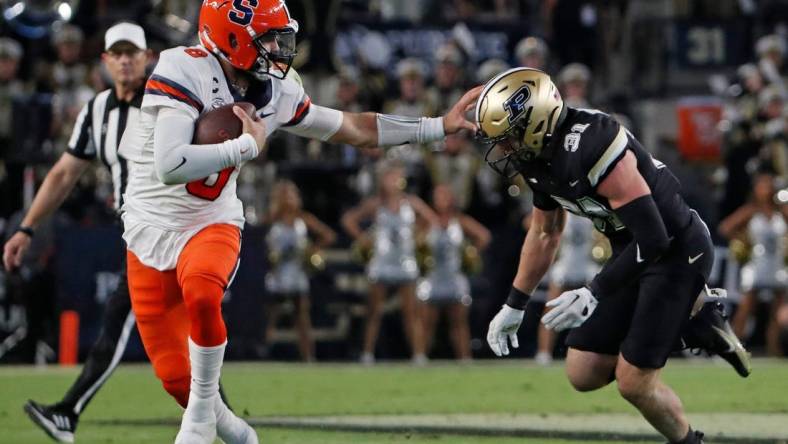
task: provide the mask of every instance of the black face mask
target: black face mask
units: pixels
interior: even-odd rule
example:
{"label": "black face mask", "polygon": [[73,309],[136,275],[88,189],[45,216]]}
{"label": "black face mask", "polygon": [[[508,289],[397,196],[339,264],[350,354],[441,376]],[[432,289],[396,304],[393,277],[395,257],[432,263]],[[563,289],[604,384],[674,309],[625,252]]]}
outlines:
{"label": "black face mask", "polygon": [[536,157],[534,153],[530,151],[520,150],[505,153],[501,147],[496,144],[492,144],[488,149],[485,155],[485,162],[495,171],[499,174],[509,179],[516,177],[522,170],[527,162],[533,161]]}
{"label": "black face mask", "polygon": [[496,138],[486,138],[482,132],[477,133],[476,137],[484,143],[489,145],[485,155],[485,161],[494,171],[503,176],[510,179],[518,175],[524,163],[534,159],[535,155],[532,151],[525,149],[522,143],[523,131],[520,127],[512,127],[510,131]]}

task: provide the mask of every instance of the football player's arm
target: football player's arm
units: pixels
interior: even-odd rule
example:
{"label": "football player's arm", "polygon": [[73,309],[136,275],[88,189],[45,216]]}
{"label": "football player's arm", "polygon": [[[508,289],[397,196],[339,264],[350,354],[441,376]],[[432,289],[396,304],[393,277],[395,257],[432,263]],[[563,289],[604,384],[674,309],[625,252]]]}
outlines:
{"label": "football player's arm", "polygon": [[633,239],[616,258],[609,260],[588,286],[596,298],[606,297],[618,288],[635,279],[644,271],[647,266],[655,261],[669,248],[671,240],[648,185],[637,168],[637,161],[632,151],[627,151],[616,164],[609,174],[598,186],[597,193],[607,198],[616,215],[632,234]]}
{"label": "football player's arm", "polygon": [[196,115],[181,108],[160,106],[157,111],[154,135],[154,156],[156,173],[160,181],[166,185],[185,183],[205,178],[226,168],[236,166],[256,157],[259,152],[258,143],[253,135],[246,132],[237,138],[216,144],[197,145],[192,143]]}
{"label": "football player's arm", "polygon": [[[526,306],[532,292],[544,275],[552,262],[560,241],[560,237],[565,223],[565,212],[548,196],[534,192],[534,207],[531,228],[527,233],[521,252],[517,273],[505,303],[490,322],[486,338],[491,350],[498,356],[504,356],[509,354],[509,341],[514,349],[519,347],[517,333],[524,318]],[[548,204],[542,206],[538,201]]]}
{"label": "football player's arm", "polygon": [[446,134],[452,134],[464,129],[475,132],[476,128],[474,123],[465,118],[465,112],[474,106],[482,87],[477,87],[467,92],[445,116],[436,118],[423,117],[419,118],[398,116],[369,112],[359,113],[343,112],[316,105],[311,105],[307,115],[297,124],[283,129],[300,136],[318,139],[338,144],[347,144],[362,148],[371,148],[383,146],[393,146],[411,143],[426,143],[443,139]]}
{"label": "football player's arm", "polygon": [[318,219],[317,217],[310,213],[304,211],[302,218],[307,227],[308,231],[314,233],[318,238],[315,244],[317,248],[324,248],[334,243],[336,239],[336,233],[327,225]]}
{"label": "football player's arm", "polygon": [[29,210],[20,224],[26,227],[36,228],[40,222],[50,215],[58,208],[73,189],[79,179],[89,166],[91,161],[76,157],[66,151],[47,174],[41,186],[37,192]]}
{"label": "football player's arm", "polygon": [[[48,173],[35,196],[30,208],[20,223],[20,227],[36,229],[40,223],[54,212],[71,192],[78,180],[86,170],[91,162],[65,152],[58,161]],[[7,242],[4,247],[3,259],[5,268],[10,271],[20,266],[24,254],[29,246],[31,239],[30,234],[18,230]]]}
{"label": "football player's arm", "polygon": [[[513,283],[513,287],[526,295],[532,294],[553,262],[565,224],[565,212],[561,207],[550,210],[545,210],[534,207],[532,214],[531,223],[522,246],[518,268]],[[507,304],[520,310],[524,309],[527,299],[514,301],[511,296]]]}

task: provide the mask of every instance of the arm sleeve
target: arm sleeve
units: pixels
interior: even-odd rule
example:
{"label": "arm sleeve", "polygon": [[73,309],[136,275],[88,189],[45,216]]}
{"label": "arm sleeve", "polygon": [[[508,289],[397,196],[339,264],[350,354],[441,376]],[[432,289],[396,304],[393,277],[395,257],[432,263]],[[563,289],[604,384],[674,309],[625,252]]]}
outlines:
{"label": "arm sleeve", "polygon": [[161,107],[158,111],[154,133],[154,155],[156,172],[159,179],[166,184],[186,183],[207,177],[228,167],[236,166],[257,156],[258,150],[255,139],[250,134],[244,134],[237,138],[217,144],[199,145],[191,144],[194,128],[194,119],[189,112],[179,108]]}
{"label": "arm sleeve", "polygon": [[647,195],[634,200],[614,211],[632,234],[633,239],[619,255],[607,262],[603,268],[595,277],[589,285],[592,292],[597,298],[602,298],[613,293],[615,289],[628,285],[639,277],[642,272],[668,250],[671,241],[657,206],[651,195]]}
{"label": "arm sleeve", "polygon": [[94,100],[90,100],[81,110],[74,125],[73,131],[68,143],[66,151],[70,154],[81,159],[88,160],[92,160],[96,158],[96,152],[92,136],[92,111]]}
{"label": "arm sleeve", "polygon": [[283,126],[284,130],[298,136],[326,141],[332,137],[340,128],[343,122],[344,117],[342,112],[329,108],[316,105],[311,105],[305,116],[296,124]]}

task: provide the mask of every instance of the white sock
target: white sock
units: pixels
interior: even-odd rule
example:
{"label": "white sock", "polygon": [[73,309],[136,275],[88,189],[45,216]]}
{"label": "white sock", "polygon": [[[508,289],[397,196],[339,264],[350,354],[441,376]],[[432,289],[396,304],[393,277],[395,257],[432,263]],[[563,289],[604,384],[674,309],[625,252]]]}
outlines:
{"label": "white sock", "polygon": [[214,411],[214,398],[218,398],[220,373],[227,341],[220,345],[211,347],[203,347],[196,344],[189,337],[189,350],[191,366],[191,373],[190,396],[187,410],[194,422],[204,422],[215,416]]}

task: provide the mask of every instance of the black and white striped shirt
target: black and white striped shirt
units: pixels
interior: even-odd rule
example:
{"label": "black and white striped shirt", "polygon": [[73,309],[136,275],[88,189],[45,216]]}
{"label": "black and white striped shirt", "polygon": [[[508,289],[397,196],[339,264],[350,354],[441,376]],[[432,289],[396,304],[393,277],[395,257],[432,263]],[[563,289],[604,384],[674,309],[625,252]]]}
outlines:
{"label": "black and white striped shirt", "polygon": [[118,154],[118,149],[123,133],[130,123],[134,122],[139,118],[140,108],[144,91],[144,82],[142,87],[136,91],[133,99],[129,102],[123,101],[117,98],[114,88],[109,89],[99,93],[84,106],[78,116],[67,149],[68,153],[82,159],[91,160],[98,158],[109,170],[112,178],[114,193],[114,208],[118,212],[123,203],[123,194],[127,186],[128,169],[127,160]]}

